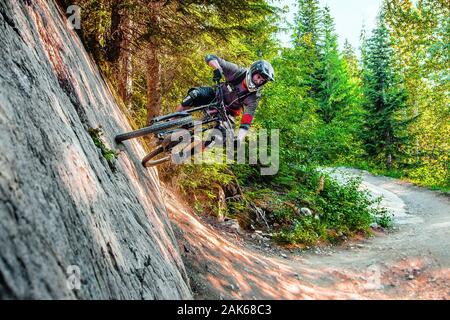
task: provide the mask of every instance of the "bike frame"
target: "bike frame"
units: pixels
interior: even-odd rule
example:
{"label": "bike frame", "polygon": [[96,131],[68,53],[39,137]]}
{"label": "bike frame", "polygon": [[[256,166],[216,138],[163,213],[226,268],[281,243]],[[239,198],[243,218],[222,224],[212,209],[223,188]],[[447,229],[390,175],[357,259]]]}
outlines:
{"label": "bike frame", "polygon": [[[228,125],[222,126],[230,133],[233,140],[235,136],[234,134],[233,127],[227,114],[225,105],[224,101],[223,92],[220,87],[222,83],[218,82],[215,87],[216,93],[215,102],[205,105],[200,106],[182,111],[169,114],[152,119],[152,124],[158,122],[166,120],[180,117],[184,117],[195,112],[202,111],[206,117],[202,119],[201,122],[187,126],[186,125],[186,129],[191,129],[197,125],[202,125],[214,122],[217,122],[220,126],[220,123],[224,122]],[[214,110],[214,109],[218,111],[216,115],[212,116],[207,112],[210,110]],[[165,134],[169,134],[177,129],[172,129]],[[209,128],[206,128],[202,130],[203,132]]]}

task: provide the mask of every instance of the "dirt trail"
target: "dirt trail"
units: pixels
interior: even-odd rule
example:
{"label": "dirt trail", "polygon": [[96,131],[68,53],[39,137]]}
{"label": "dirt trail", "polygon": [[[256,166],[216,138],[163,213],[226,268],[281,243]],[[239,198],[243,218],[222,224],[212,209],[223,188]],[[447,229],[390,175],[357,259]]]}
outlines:
{"label": "dirt trail", "polygon": [[335,175],[340,179],[346,175],[360,175],[363,179],[363,185],[376,196],[383,195],[385,199],[383,203],[394,213],[396,229],[388,234],[380,233],[372,238],[335,247],[301,251],[289,251],[257,244],[247,235],[240,235],[218,223],[203,220],[185,207],[180,207],[180,200],[170,191],[166,192],[167,208],[176,227],[184,261],[191,278],[191,284],[198,299],[450,299],[450,200],[447,196],[386,177],[375,177],[365,172],[352,169],[340,169]]}

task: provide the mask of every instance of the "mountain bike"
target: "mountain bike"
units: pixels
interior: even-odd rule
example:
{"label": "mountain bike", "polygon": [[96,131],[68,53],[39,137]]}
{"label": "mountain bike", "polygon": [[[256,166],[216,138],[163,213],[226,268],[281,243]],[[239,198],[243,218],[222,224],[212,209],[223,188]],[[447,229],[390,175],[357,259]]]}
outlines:
{"label": "mountain bike", "polygon": [[[196,107],[183,111],[173,113],[153,118],[149,126],[133,131],[117,135],[114,140],[118,143],[151,134],[154,134],[157,139],[157,144],[156,148],[146,155],[142,160],[142,166],[149,167],[157,165],[172,159],[172,150],[185,140],[186,133],[189,132],[190,142],[190,146],[182,150],[189,153],[195,152],[197,143],[205,143],[195,138],[194,132],[203,131],[215,128],[220,128],[226,131],[233,140],[235,139],[233,128],[234,124],[233,118],[228,115],[223,97],[223,92],[220,87],[222,83],[218,82],[214,87],[215,93],[215,98],[212,103]],[[201,114],[196,119],[193,115]],[[213,143],[215,137],[213,136],[210,143]]]}

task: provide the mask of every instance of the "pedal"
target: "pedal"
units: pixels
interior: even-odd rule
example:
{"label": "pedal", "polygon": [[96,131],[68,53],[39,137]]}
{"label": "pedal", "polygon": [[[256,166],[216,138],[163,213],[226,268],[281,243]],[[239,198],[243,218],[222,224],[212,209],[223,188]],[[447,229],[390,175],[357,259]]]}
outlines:
{"label": "pedal", "polygon": [[164,132],[160,132],[160,133],[155,134],[155,137],[159,140],[161,141],[164,140],[165,136],[165,133]]}

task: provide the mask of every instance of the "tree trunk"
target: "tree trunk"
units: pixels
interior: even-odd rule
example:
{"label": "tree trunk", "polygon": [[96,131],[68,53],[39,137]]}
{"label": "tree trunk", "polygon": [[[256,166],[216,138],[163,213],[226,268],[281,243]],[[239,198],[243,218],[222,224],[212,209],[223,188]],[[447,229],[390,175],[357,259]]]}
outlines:
{"label": "tree trunk", "polygon": [[[119,94],[122,98],[126,106],[129,108],[131,107],[132,89],[132,55],[130,51],[131,33],[127,32],[123,40],[119,57],[118,68],[118,73],[119,77],[118,82],[118,90]],[[130,30],[131,21],[128,17],[124,22],[124,26]]]}
{"label": "tree trunk", "polygon": [[112,66],[113,73],[116,79],[118,92],[127,107],[130,107],[132,92],[132,56],[130,51],[131,33],[131,20],[129,14],[128,9],[123,7],[123,1],[114,1],[112,5],[111,14],[111,38],[108,55],[113,67]]}
{"label": "tree trunk", "polygon": [[[415,141],[415,151],[416,165],[418,165],[420,160],[419,156],[420,148],[419,140],[418,136],[416,136]],[[414,100],[414,116],[417,117],[418,117],[419,113],[419,109],[417,100],[415,98]]]}
{"label": "tree trunk", "polygon": [[108,49],[108,60],[115,64],[118,60],[120,50],[120,46],[121,40],[123,36],[122,31],[120,27],[122,23],[122,16],[120,8],[121,4],[120,1],[113,1],[111,8],[111,20],[110,39]]}
{"label": "tree trunk", "polygon": [[159,31],[160,11],[163,1],[151,1],[149,4],[149,9],[150,15],[149,19],[150,23],[149,36],[146,57],[147,70],[146,74],[147,86],[147,123],[149,124],[153,118],[161,114],[162,108],[161,72],[161,66],[158,55],[158,37],[160,36]]}
{"label": "tree trunk", "polygon": [[391,169],[392,167],[393,158],[392,153],[392,137],[390,131],[386,132],[386,146],[385,146],[387,150],[386,151],[386,163],[387,169]]}
{"label": "tree trunk", "polygon": [[157,116],[161,114],[162,108],[161,76],[161,66],[160,62],[158,58],[157,46],[151,40],[148,45],[147,55],[146,59],[147,67],[147,121],[148,125],[152,119]]}
{"label": "tree trunk", "polygon": [[391,169],[392,167],[392,154],[390,153],[388,153],[386,160],[386,164],[388,169]]}

